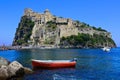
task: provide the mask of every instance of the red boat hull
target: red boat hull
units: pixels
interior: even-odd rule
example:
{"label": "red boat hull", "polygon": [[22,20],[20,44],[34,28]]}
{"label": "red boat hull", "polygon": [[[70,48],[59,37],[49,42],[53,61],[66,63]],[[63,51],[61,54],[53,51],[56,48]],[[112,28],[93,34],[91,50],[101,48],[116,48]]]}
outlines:
{"label": "red boat hull", "polygon": [[68,62],[39,62],[32,60],[32,65],[35,69],[35,67],[44,68],[50,68],[48,69],[55,68],[70,68],[75,67],[76,63],[76,61]]}

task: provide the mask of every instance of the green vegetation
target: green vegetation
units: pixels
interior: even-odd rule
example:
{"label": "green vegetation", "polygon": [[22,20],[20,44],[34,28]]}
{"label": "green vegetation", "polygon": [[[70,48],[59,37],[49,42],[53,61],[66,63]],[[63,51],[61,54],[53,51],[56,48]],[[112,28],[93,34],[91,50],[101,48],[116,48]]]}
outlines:
{"label": "green vegetation", "polygon": [[33,23],[30,19],[29,20],[27,16],[24,16],[22,17],[17,29],[15,36],[15,40],[16,40],[14,44],[13,45],[17,44],[18,45],[27,45],[28,41],[29,40],[32,33],[33,25],[34,27],[34,21]]}
{"label": "green vegetation", "polygon": [[95,30],[102,31],[108,32],[100,27],[97,28],[93,26],[92,28]]}
{"label": "green vegetation", "polygon": [[82,28],[86,28],[91,26],[90,25],[83,22],[82,21],[81,25]]}
{"label": "green vegetation", "polygon": [[46,39],[45,40],[44,44],[53,44],[51,45],[55,44],[55,42],[56,36],[51,36],[53,37],[50,37]]}
{"label": "green vegetation", "polygon": [[56,30],[57,26],[55,22],[51,21],[49,21],[45,24],[47,24],[47,28],[52,30]]}
{"label": "green vegetation", "polygon": [[86,28],[91,27],[95,30],[99,31],[103,31],[108,32],[100,27],[97,28],[93,26],[90,26],[90,25],[83,22],[81,22],[77,20],[76,23],[78,28]]}
{"label": "green vegetation", "polygon": [[93,48],[102,47],[102,45],[107,43],[108,42],[111,44],[115,44],[113,40],[112,39],[102,35],[94,34],[93,36],[88,34],[81,34],[79,33],[78,35],[74,35],[64,38],[66,37],[62,37],[60,43],[61,46],[65,46],[76,47],[83,48],[84,47],[88,48],[86,47]]}
{"label": "green vegetation", "polygon": [[81,28],[85,28],[92,27],[90,25],[83,22],[81,22],[77,20],[76,21],[77,26],[76,27]]}

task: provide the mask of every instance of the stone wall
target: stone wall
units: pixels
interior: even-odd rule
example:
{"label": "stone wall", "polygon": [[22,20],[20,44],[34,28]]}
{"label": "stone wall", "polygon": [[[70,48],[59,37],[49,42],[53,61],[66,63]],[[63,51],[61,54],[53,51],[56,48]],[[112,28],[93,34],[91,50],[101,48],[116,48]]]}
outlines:
{"label": "stone wall", "polygon": [[60,27],[59,25],[60,31],[60,38],[69,36],[74,35],[78,35],[78,28],[76,28],[72,26],[65,26],[61,25]]}
{"label": "stone wall", "polygon": [[68,23],[68,19],[67,18],[63,18],[57,17],[56,19],[56,23]]}
{"label": "stone wall", "polygon": [[[52,37],[54,33],[55,36],[57,36],[57,39],[55,40],[59,39],[64,36],[65,37],[73,35],[77,35],[78,33],[78,29],[74,27],[72,19],[57,17],[53,16],[47,8],[44,12],[44,13],[41,14],[33,11],[30,9],[25,9],[24,15],[28,16],[31,20],[35,22],[35,25],[32,31],[31,40],[34,44],[35,46],[35,44],[39,45],[44,44],[45,39],[49,37]],[[55,31],[56,32],[46,32],[45,34],[45,26],[48,21],[52,21],[56,22],[58,28],[60,29],[59,32]],[[37,41],[39,41],[38,43],[34,43]],[[58,33],[60,33],[59,37],[58,34]]]}

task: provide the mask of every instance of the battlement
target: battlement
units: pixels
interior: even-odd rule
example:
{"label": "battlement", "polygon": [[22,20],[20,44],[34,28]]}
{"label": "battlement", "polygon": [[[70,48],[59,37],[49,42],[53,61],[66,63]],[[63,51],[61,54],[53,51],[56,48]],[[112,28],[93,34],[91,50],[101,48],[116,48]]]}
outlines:
{"label": "battlement", "polygon": [[24,11],[24,15],[29,16],[33,13],[32,9],[28,8],[27,7]]}
{"label": "battlement", "polygon": [[44,12],[44,14],[51,14],[49,10],[47,8]]}
{"label": "battlement", "polygon": [[73,20],[72,22],[72,20],[67,18],[57,17],[53,16],[47,8],[44,12],[45,13],[39,13],[35,12],[31,9],[30,8],[26,8],[24,11],[24,15],[25,15],[29,17],[30,17],[31,20],[38,24],[43,24],[49,21],[54,21],[58,24],[63,25],[70,25],[68,26],[72,25]]}
{"label": "battlement", "polygon": [[56,23],[68,23],[68,19],[66,18],[56,17]]}

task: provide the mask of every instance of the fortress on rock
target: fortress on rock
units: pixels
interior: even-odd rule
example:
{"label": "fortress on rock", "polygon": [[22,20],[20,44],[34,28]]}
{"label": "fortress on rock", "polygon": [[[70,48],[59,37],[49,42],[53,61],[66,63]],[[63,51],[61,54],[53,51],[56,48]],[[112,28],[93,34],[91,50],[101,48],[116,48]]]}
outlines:
{"label": "fortress on rock", "polygon": [[[32,30],[24,28],[27,27],[21,23],[23,21],[22,18],[20,24],[19,22],[19,27],[17,28],[18,30],[16,32],[15,39],[14,37],[13,45],[26,45],[27,42],[27,45],[36,46],[40,46],[51,45],[55,46],[60,44],[60,41],[62,37],[66,37],[65,38],[72,35],[78,35],[78,33],[80,34],[84,33],[82,34],[88,34],[92,36],[92,35],[97,34],[99,35],[100,34],[105,36],[109,38],[111,38],[111,34],[109,32],[105,31],[99,31],[95,29],[92,27],[87,27],[90,25],[88,25],[84,23],[82,23],[78,21],[73,20],[69,18],[65,18],[59,17],[52,15],[50,11],[47,9],[42,13],[35,12],[31,9],[27,8],[24,10],[24,14],[23,17],[25,17],[30,20],[34,23],[33,27],[30,29]],[[27,31],[31,30],[30,31],[32,32],[30,34],[28,40],[26,40],[24,39],[26,35]],[[21,39],[24,43],[20,43]],[[86,27],[83,27],[83,25],[86,26]],[[26,42],[23,41],[25,40]],[[23,30],[20,30],[21,29]]]}

